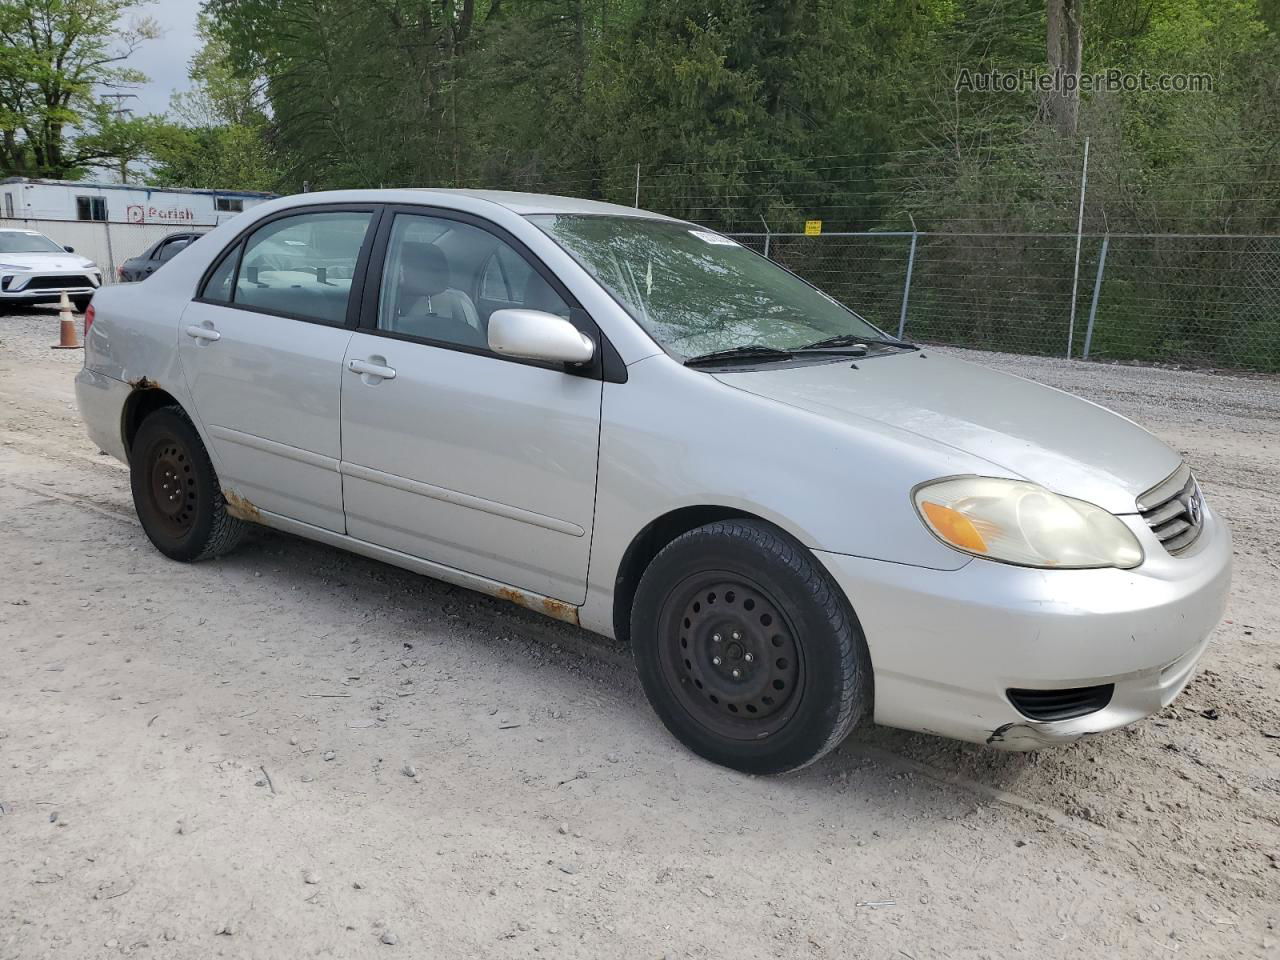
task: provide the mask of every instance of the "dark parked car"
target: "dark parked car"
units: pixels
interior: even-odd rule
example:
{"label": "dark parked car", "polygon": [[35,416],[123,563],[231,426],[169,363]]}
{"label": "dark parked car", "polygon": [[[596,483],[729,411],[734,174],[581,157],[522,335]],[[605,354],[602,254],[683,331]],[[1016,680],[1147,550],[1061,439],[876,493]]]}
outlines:
{"label": "dark parked car", "polygon": [[158,241],[141,254],[124,262],[116,271],[121,282],[134,282],[143,280],[183,249],[199,238],[203,234],[191,232],[170,234]]}

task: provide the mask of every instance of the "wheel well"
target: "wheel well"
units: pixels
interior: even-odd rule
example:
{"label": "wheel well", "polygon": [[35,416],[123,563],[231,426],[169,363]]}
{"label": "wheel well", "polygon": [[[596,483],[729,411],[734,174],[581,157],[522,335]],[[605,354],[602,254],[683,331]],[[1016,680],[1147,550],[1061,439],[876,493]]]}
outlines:
{"label": "wheel well", "polygon": [[146,417],[156,410],[168,406],[179,405],[177,400],[167,392],[143,379],[135,387],[126,400],[122,417],[122,434],[126,455],[130,453],[134,437]]}
{"label": "wheel well", "polygon": [[709,523],[733,518],[750,519],[763,519],[747,512],[726,507],[705,505],[681,508],[657,518],[640,531],[632,541],[623,556],[615,581],[613,608],[614,635],[623,642],[628,642],[630,637],[631,608],[639,582],[651,561],[665,546],[684,533]]}

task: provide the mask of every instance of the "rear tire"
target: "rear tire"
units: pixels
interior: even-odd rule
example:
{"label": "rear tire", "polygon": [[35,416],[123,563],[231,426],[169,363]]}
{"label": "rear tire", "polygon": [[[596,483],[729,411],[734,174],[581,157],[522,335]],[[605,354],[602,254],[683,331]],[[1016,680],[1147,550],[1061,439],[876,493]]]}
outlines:
{"label": "rear tire", "polygon": [[136,433],[131,448],[131,485],[135,508],[145,533],[158,550],[172,559],[187,562],[219,556],[233,549],[240,541],[248,525],[229,514],[211,460],[193,425],[177,405],[158,409],[146,417]]}
{"label": "rear tire", "polygon": [[633,652],[648,700],[672,734],[693,751],[718,764],[752,774],[775,774],[805,767],[836,747],[872,708],[872,673],[865,638],[843,594],[807,548],[767,523],[744,519],[715,522],[688,532],[672,541],[654,558],[640,581],[632,611]]}

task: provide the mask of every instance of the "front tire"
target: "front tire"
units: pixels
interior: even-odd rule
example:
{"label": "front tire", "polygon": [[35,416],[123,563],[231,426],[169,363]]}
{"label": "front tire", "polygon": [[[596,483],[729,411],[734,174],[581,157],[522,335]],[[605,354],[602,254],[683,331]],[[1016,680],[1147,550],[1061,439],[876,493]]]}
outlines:
{"label": "front tire", "polygon": [[86,311],[91,301],[91,297],[86,297],[82,298],[72,298],[72,304],[75,312],[82,314]]}
{"label": "front tire", "polygon": [[648,700],[672,734],[693,751],[718,764],[752,774],[775,774],[805,767],[836,747],[871,709],[872,681],[870,658],[857,620],[840,590],[807,548],[767,523],[743,519],[716,522],[685,533],[662,549],[642,576],[632,610],[632,649]]}
{"label": "front tire", "polygon": [[131,485],[135,508],[144,531],[155,547],[171,559],[187,562],[218,556],[231,550],[240,542],[247,525],[227,512],[226,503],[210,458],[193,425],[178,406],[169,406],[153,411],[141,424],[130,448]]}

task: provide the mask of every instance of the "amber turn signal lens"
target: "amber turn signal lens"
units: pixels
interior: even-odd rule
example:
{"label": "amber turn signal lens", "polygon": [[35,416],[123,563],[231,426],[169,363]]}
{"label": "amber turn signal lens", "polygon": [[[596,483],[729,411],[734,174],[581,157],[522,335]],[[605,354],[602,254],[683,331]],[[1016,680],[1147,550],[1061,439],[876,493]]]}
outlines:
{"label": "amber turn signal lens", "polygon": [[950,508],[928,501],[923,501],[921,508],[926,518],[937,534],[948,542],[959,548],[976,553],[986,553],[989,548],[975,526],[964,514]]}

